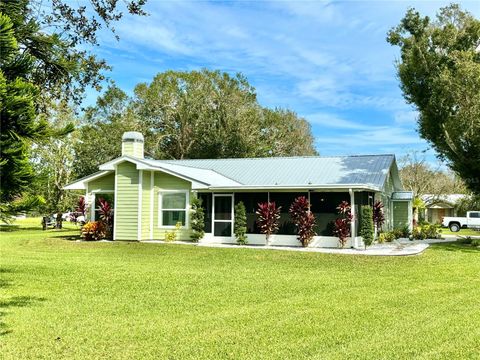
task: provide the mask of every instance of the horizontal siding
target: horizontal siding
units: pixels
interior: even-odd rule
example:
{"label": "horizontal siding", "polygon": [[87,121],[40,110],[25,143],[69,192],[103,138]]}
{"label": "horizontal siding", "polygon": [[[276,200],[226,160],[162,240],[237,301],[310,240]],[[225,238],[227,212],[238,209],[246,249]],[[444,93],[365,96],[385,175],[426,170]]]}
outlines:
{"label": "horizontal siding", "polygon": [[123,155],[127,155],[139,158],[143,158],[144,156],[143,151],[144,151],[142,143],[134,142],[124,142],[122,146],[123,146]]}
{"label": "horizontal siding", "polygon": [[[160,172],[155,172],[154,177],[154,208],[154,214],[153,218],[154,224],[153,231],[154,229],[154,239],[165,240],[165,232],[173,230],[168,228],[159,228],[159,192],[167,190],[187,190],[191,192],[189,197],[191,203],[193,197],[191,190],[191,183],[182,179]],[[177,240],[190,240],[190,236],[191,232],[190,229],[182,229],[178,231]],[[190,216],[189,211],[187,211],[187,220]]]}
{"label": "horizontal siding", "polygon": [[116,240],[138,240],[138,199],[139,177],[139,172],[134,164],[127,162],[123,162],[117,166],[117,188],[116,211]]}
{"label": "horizontal siding", "polygon": [[91,192],[97,192],[106,190],[110,191],[114,191],[115,187],[115,175],[114,173],[110,173],[103,176],[99,178],[92,180],[88,182],[88,191]]}
{"label": "horizontal siding", "polygon": [[394,228],[402,228],[409,225],[409,215],[408,213],[409,209],[408,202],[406,201],[394,201],[393,204],[393,222]]}

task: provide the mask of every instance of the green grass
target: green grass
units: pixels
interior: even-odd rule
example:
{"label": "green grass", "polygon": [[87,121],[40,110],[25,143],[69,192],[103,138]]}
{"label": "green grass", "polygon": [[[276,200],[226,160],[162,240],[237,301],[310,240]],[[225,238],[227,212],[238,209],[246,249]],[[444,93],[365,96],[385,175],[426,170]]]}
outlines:
{"label": "green grass", "polygon": [[480,236],[480,231],[478,231],[471,229],[460,229],[460,231],[458,232],[452,232],[447,228],[441,228],[441,234],[444,235],[466,236]]}
{"label": "green grass", "polygon": [[371,257],[247,249],[218,249],[179,245],[144,244],[123,242],[109,243],[75,242],[77,231],[69,230],[41,232],[37,220],[25,222],[23,227],[4,227],[0,235],[0,359],[94,359],[98,358],[121,359],[340,359],[350,358],[369,359],[417,358],[422,359],[456,359],[478,358],[480,345],[480,250],[453,243],[432,246],[423,255],[411,257]]}

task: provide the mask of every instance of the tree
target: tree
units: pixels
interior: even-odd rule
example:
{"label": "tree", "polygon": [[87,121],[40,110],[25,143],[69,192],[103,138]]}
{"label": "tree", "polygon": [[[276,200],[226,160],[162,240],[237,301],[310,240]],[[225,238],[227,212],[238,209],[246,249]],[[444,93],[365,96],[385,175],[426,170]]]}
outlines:
{"label": "tree", "polygon": [[[46,111],[52,99],[79,102],[86,87],[93,86],[98,89],[104,78],[102,71],[108,68],[104,61],[97,59],[80,46],[87,44],[96,45],[96,32],[104,25],[112,30],[113,23],[123,16],[117,0],[93,0],[91,9],[80,5],[76,8],[61,0],[52,1],[49,7],[41,1],[18,0],[0,1],[0,117],[1,121],[0,148],[0,169],[2,176],[0,191],[0,204],[2,220],[20,211],[26,211],[39,204],[42,200],[39,196],[27,197],[23,196],[32,181],[34,174],[29,160],[30,154],[30,146],[52,137],[59,137],[71,132],[74,127],[70,124],[63,129],[52,130],[41,115]],[[141,9],[145,0],[133,0],[127,4],[128,12],[135,14],[143,14]]]}
{"label": "tree", "polygon": [[234,226],[234,232],[236,239],[238,245],[244,245],[248,244],[248,240],[246,235],[247,229],[247,222],[246,211],[244,203],[241,201],[235,205],[234,210],[235,217]]}
{"label": "tree", "polygon": [[121,156],[121,150],[122,136],[124,132],[129,131],[140,130],[138,123],[129,109],[130,99],[123,90],[112,83],[102,95],[98,97],[95,105],[86,108],[82,121],[79,128],[79,141],[74,146],[75,158],[73,162],[73,169],[77,178],[84,177],[98,171],[98,166],[115,158]]}
{"label": "tree", "polygon": [[[401,159],[400,164],[400,176],[405,189],[413,192],[414,196],[413,209],[414,220],[418,221],[419,210],[423,209],[428,205],[434,205],[439,202],[443,201],[443,196],[447,194],[458,193],[465,193],[466,189],[462,180],[452,172],[447,172],[441,169],[441,167],[435,168],[428,163],[424,154],[417,152],[411,152]],[[423,197],[428,194],[428,198]]]}
{"label": "tree", "polygon": [[362,238],[365,246],[365,249],[373,243],[374,237],[374,231],[373,214],[372,207],[368,206],[362,206],[361,210],[360,229],[359,234]]}
{"label": "tree", "polygon": [[259,203],[258,208],[256,212],[257,216],[257,224],[262,234],[265,234],[266,238],[266,245],[269,246],[269,240],[271,235],[278,231],[279,227],[279,223],[281,207],[276,206],[275,202],[266,202],[264,203]]}
{"label": "tree", "polygon": [[204,234],[205,223],[204,218],[204,209],[202,206],[202,200],[198,198],[194,198],[192,202],[192,208],[191,221],[192,233],[190,236],[192,240],[196,242],[203,238]]}
{"label": "tree", "polygon": [[430,17],[423,17],[413,9],[409,9],[399,25],[390,31],[387,39],[389,43],[401,47],[401,60],[396,64],[402,91],[407,102],[414,105],[419,113],[418,123],[420,136],[427,140],[437,152],[439,157],[447,162],[450,168],[462,178],[469,189],[478,194],[480,193],[480,43],[480,22],[467,12],[461,10],[459,5],[453,4],[441,9],[438,13],[436,21],[431,21]]}
{"label": "tree", "polygon": [[262,109],[262,115],[259,145],[264,146],[256,156],[294,156],[319,155],[313,146],[314,140],[311,130],[310,124],[304,118],[299,118],[295,112],[285,109],[277,108],[273,110],[269,109]]}
{"label": "tree", "polygon": [[254,89],[243,75],[239,74],[234,76],[218,71],[202,70],[187,72],[169,71],[157,74],[150,84],[143,83],[136,86],[132,106],[139,123],[140,130],[145,134],[145,150],[155,158],[179,159],[194,158],[220,158],[286,155],[310,155],[316,153],[313,144],[313,139],[308,123],[291,111],[263,109],[258,103]]}
{"label": "tree", "polygon": [[[41,211],[49,213],[57,212],[64,212],[69,209],[73,209],[75,205],[78,195],[70,191],[64,190],[64,186],[74,180],[72,165],[75,158],[74,146],[79,141],[77,131],[62,137],[52,137],[33,146],[31,159],[35,173],[35,179],[30,186],[29,193],[41,195],[45,200],[45,204],[41,207]],[[70,124],[74,124],[76,121],[73,111],[68,105],[62,103],[58,104],[52,104],[50,109],[47,114],[49,126],[53,128],[62,128]]]}
{"label": "tree", "polygon": [[298,239],[301,243],[303,247],[307,247],[308,245],[316,234],[314,230],[315,224],[315,218],[314,214],[310,210],[310,204],[308,200],[304,195],[299,197],[295,198],[289,209],[289,213],[292,220],[296,227]]}
{"label": "tree", "polygon": [[480,195],[476,195],[472,194],[461,199],[455,204],[455,208],[458,216],[465,216],[467,211],[476,211],[480,209]]}

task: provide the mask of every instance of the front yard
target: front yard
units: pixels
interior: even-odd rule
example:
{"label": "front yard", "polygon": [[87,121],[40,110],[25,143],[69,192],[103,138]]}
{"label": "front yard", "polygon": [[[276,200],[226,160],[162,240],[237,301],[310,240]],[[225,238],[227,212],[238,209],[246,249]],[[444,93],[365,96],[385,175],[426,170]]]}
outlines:
{"label": "front yard", "polygon": [[410,257],[372,257],[242,249],[216,249],[187,246],[120,242],[112,243],[95,243],[75,242],[77,230],[41,231],[37,224],[35,229],[24,226],[20,228],[4,227],[0,235],[0,354],[2,359],[60,358],[77,359],[113,358],[118,359],[161,358],[178,359],[273,359],[408,358],[453,359],[478,358],[480,343],[480,312],[478,306],[480,295],[480,249],[454,244],[432,245],[423,255]]}

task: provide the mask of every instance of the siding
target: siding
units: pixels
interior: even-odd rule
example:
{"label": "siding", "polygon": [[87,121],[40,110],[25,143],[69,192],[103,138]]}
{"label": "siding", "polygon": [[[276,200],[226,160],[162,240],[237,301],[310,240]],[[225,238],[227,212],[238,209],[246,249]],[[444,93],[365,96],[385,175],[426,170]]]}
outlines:
{"label": "siding", "polygon": [[139,179],[139,172],[134,164],[127,162],[123,162],[117,166],[116,218],[115,229],[116,240],[138,240],[138,201]]}
{"label": "siding", "polygon": [[394,201],[393,204],[393,227],[396,228],[402,228],[409,225],[409,213],[408,215],[409,207],[409,202],[407,201]]}
{"label": "siding", "polygon": [[124,142],[122,145],[122,155],[127,155],[139,158],[143,158],[144,156],[144,152],[143,154],[144,149],[142,143],[134,142]]}
{"label": "siding", "polygon": [[92,180],[88,183],[88,192],[92,192],[94,191],[96,192],[104,190],[109,190],[113,191],[115,188],[115,175],[116,174],[112,173],[111,174],[107,174],[99,178]]}
{"label": "siding", "polygon": [[151,239],[150,233],[151,215],[150,217],[151,202],[151,198],[150,194],[152,193],[151,184],[151,171],[143,171],[142,180],[142,235],[142,239],[145,240]]}
{"label": "siding", "polygon": [[115,173],[111,173],[103,176],[99,178],[89,181],[86,185],[86,193],[87,197],[86,200],[88,204],[86,214],[87,219],[90,220],[93,218],[92,207],[94,203],[94,193],[100,193],[103,191],[114,191],[115,185]]}
{"label": "siding", "polygon": [[[185,180],[160,172],[154,172],[154,197],[153,195],[154,202],[154,213],[153,217],[154,225],[153,229],[154,239],[158,239],[163,240],[165,237],[165,232],[173,230],[166,228],[159,228],[159,192],[166,190],[189,190],[190,194],[189,199],[191,203],[193,196],[191,192],[191,183]],[[190,229],[182,229],[178,231],[177,240],[190,240]],[[190,214],[187,210],[187,223],[189,223]]]}

